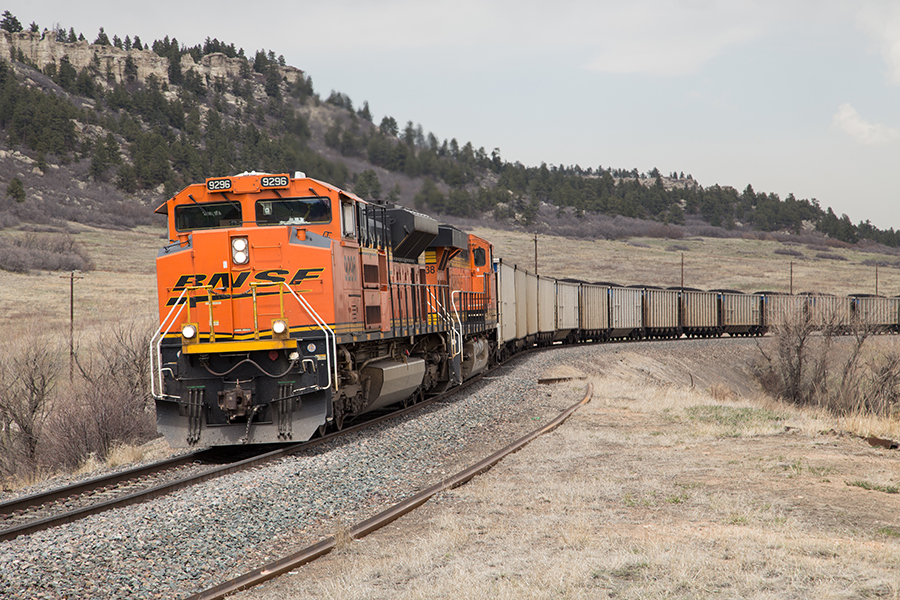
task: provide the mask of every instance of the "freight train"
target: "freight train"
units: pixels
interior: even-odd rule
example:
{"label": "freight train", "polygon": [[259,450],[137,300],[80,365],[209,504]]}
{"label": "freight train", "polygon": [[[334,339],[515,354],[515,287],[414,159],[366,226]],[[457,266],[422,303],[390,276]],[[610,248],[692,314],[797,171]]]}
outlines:
{"label": "freight train", "polygon": [[249,172],[190,185],[156,209],[167,217],[169,242],[157,253],[157,271],[160,326],[151,343],[151,389],[156,405],[158,428],[173,447],[276,443],[306,440],[329,429],[341,429],[350,418],[392,405],[412,403],[455,386],[526,348],[551,344],[633,339],[759,335],[796,314],[847,326],[861,319],[893,332],[900,328],[900,303],[897,298],[813,296],[623,286],[538,276],[496,257],[490,242],[406,208],[368,202],[350,193],[297,172],[293,175]]}

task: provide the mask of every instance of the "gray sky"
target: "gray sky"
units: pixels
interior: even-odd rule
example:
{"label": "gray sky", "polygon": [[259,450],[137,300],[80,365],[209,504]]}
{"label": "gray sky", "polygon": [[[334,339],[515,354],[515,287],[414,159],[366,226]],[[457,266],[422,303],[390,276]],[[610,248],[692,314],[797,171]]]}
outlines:
{"label": "gray sky", "polygon": [[389,114],[402,125],[411,120],[442,139],[453,137],[487,149],[500,148],[503,159],[533,165],[541,163],[689,172],[704,185],[720,184],[806,198],[813,198],[856,221],[868,219],[881,228],[900,227],[900,2],[876,0],[630,0],[561,0],[551,3],[528,0],[396,0],[266,1],[131,2],[24,0],[4,4],[25,25],[73,27],[93,42],[101,25],[110,36],[139,35],[145,43],[169,35],[188,45],[202,43],[207,36],[243,47],[248,56],[265,47],[312,76],[316,90],[326,97],[332,89],[347,93],[358,107],[367,99],[376,121]]}

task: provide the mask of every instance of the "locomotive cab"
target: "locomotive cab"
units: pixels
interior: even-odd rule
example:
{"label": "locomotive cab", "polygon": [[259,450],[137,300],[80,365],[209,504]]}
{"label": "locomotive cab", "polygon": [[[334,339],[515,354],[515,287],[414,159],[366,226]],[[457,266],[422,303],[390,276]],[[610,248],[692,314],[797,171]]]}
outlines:
{"label": "locomotive cab", "polygon": [[[450,294],[451,276],[429,280],[426,250],[440,233],[434,219],[404,208],[368,203],[350,193],[303,175],[246,174],[209,179],[184,189],[157,209],[168,218],[169,243],[158,252],[157,273],[160,325],[151,347],[151,387],[156,402],[158,427],[172,446],[274,443],[308,439],[326,426],[343,427],[345,420],[392,403],[413,401],[457,383],[480,367],[463,367],[466,355],[484,355],[482,348],[468,349],[486,334],[471,327],[473,310],[485,316],[484,299],[473,300],[471,283],[457,295]],[[482,239],[476,269],[490,268],[490,247]],[[475,276],[471,264],[461,264],[469,281]],[[476,286],[482,296],[485,283]]]}

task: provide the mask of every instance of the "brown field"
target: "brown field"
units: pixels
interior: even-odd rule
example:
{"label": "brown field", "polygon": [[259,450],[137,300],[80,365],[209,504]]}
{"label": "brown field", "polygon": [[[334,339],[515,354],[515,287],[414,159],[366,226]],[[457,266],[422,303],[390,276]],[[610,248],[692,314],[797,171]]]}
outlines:
{"label": "brown field", "polygon": [[[595,398],[562,427],[536,441],[472,483],[445,495],[390,527],[271,584],[237,596],[243,598],[805,598],[900,598],[900,462],[896,451],[874,448],[847,432],[900,438],[900,422],[835,418],[816,411],[786,407],[759,395],[748,373],[730,368],[757,355],[752,341],[722,340],[721,352],[694,356],[691,342],[676,343],[677,351],[644,350],[644,345],[594,347],[596,358],[536,377],[583,375],[594,384]],[[788,291],[791,257],[773,253],[784,244],[740,239],[641,240],[588,242],[540,236],[538,270],[541,274],[630,284],[679,285],[681,252],[685,257],[686,287]],[[163,230],[111,231],[75,226],[96,267],[75,283],[76,334],[89,341],[104,324],[156,315],[154,261]],[[69,282],[64,273],[0,274],[0,318],[8,328],[36,318],[61,334],[68,333]],[[874,268],[861,264],[880,255],[841,249],[828,249],[847,260],[816,259],[817,250],[794,246],[807,258],[794,257],[794,291],[874,292]],[[531,235],[478,229],[476,233],[494,242],[498,255],[532,269],[534,243]],[[881,268],[879,292],[900,294],[900,270]],[[893,348],[900,340],[885,335],[878,343]],[[676,244],[689,250],[666,250]]]}
{"label": "brown field", "polygon": [[[132,231],[105,230],[71,224],[70,228],[77,232],[74,237],[87,251],[94,264],[94,270],[86,273],[78,273],[74,286],[74,316],[76,336],[96,331],[104,324],[157,315],[155,258],[158,250],[165,241],[163,228],[142,228]],[[25,275],[0,271],[0,318],[5,326],[22,324],[27,321],[36,320],[56,330],[68,332],[70,309],[70,288],[69,273],[37,271]]]}
{"label": "brown field", "polygon": [[[803,253],[806,259],[775,254],[774,250],[788,247],[779,242],[738,239],[694,238],[675,240],[643,238],[626,241],[587,241],[546,236],[538,236],[538,273],[555,277],[614,282],[622,285],[643,284],[667,287],[681,285],[681,253],[685,259],[684,280],[685,287],[734,289],[748,292],[767,290],[787,292],[790,288],[790,264],[793,259],[794,292],[815,291],[838,294],[875,293],[875,268],[862,262],[886,258],[882,255],[855,250],[829,249],[829,254],[844,256],[844,261],[814,258],[820,253],[805,246],[789,246]],[[164,240],[164,228],[142,228],[132,231],[105,230],[73,224],[75,239],[86,248],[96,268],[75,282],[75,332],[89,332],[99,324],[134,318],[157,317],[155,286],[155,257]],[[67,332],[69,316],[69,281],[66,273],[40,271],[25,275],[0,271],[0,318],[5,326],[34,318]],[[495,256],[534,270],[534,241],[529,234],[477,228],[472,232],[495,243]],[[893,267],[879,268],[879,292],[886,295],[900,295],[900,269]],[[676,245],[689,250],[667,250]]]}
{"label": "brown field", "polygon": [[[701,351],[693,342],[677,342],[686,349],[675,356],[660,345],[591,348],[590,358],[534,377],[585,375],[594,385],[594,399],[559,428],[537,440],[469,484],[441,496],[414,513],[361,540],[349,541],[329,556],[260,587],[237,595],[240,600],[438,598],[817,598],[827,599],[900,598],[900,458],[896,450],[878,449],[843,431],[876,429],[900,435],[900,424],[840,420],[818,412],[784,406],[749,391],[754,382],[735,368],[735,360],[749,359],[753,342],[721,340]],[[688,386],[687,371],[693,371],[696,387]]]}
{"label": "brown field", "polygon": [[[665,287],[681,285],[681,258],[684,254],[684,286],[704,289],[731,289],[747,292],[763,291],[789,292],[791,288],[791,262],[793,262],[793,293],[816,292],[844,295],[875,292],[875,267],[864,265],[864,261],[895,260],[891,257],[855,250],[829,248],[825,254],[840,256],[846,260],[816,258],[822,252],[804,245],[788,246],[780,242],[743,239],[693,238],[670,240],[655,238],[636,238],[626,241],[589,241],[538,235],[538,274],[554,277],[612,282],[622,285],[645,284]],[[496,255],[534,272],[534,236],[529,234],[478,228],[471,232],[492,241]],[[883,295],[900,295],[900,268],[882,266],[878,271],[878,292]],[[773,251],[788,248],[800,252],[802,257],[780,255]],[[684,246],[687,250],[671,249]]]}

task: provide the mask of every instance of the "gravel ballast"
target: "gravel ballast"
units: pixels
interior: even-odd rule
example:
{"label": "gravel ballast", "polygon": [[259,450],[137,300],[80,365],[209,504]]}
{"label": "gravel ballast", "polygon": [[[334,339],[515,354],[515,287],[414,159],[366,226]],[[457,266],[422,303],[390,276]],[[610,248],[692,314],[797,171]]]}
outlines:
{"label": "gravel ballast", "polygon": [[597,346],[562,349],[531,355],[501,369],[452,400],[425,408],[422,412],[394,420],[266,466],[210,481],[150,502],[89,517],[80,521],[0,544],[0,598],[180,598],[306,546],[355,523],[467,466],[533,429],[582,397],[583,391],[578,382],[551,388],[537,384],[537,379],[599,350]]}

